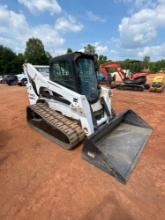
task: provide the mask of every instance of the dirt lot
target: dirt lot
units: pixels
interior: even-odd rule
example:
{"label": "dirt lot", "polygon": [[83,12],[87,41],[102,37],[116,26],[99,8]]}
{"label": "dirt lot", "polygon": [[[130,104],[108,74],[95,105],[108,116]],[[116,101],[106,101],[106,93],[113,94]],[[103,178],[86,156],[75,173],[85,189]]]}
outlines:
{"label": "dirt lot", "polygon": [[165,211],[164,207],[165,203],[165,93],[159,94],[144,92],[140,92],[114,91],[113,102],[113,106],[117,111],[121,111],[127,108],[131,108],[143,117],[153,128],[153,132],[138,163],[127,184],[123,185],[110,176],[81,159],[80,153],[82,146],[72,151],[66,151],[61,148],[27,126],[25,118],[25,109],[28,104],[25,88],[21,87],[11,87],[0,85],[0,189],[0,219],[28,219],[67,219],[80,220],[92,219],[125,220],[148,219],[161,220],[165,219]]}

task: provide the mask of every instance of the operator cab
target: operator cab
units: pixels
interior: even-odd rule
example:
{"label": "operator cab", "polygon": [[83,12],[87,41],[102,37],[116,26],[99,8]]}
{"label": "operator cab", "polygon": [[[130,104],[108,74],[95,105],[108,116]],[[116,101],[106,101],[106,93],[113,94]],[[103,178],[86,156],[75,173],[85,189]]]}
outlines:
{"label": "operator cab", "polygon": [[50,74],[49,76],[50,80],[51,80],[60,84],[78,93],[86,96],[89,102],[93,103],[96,102],[99,96],[99,92],[97,80],[96,75],[96,71],[95,64],[96,60],[95,56],[78,52],[74,52],[76,53],[72,53],[57,57],[56,57],[51,60],[50,67]]}

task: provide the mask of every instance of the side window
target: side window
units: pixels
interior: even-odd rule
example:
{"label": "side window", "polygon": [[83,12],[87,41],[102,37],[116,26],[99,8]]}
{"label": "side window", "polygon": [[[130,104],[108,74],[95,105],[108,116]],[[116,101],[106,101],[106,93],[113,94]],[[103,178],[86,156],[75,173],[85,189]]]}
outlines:
{"label": "side window", "polygon": [[66,81],[70,81],[74,79],[73,78],[69,63],[65,61],[59,63],[61,71],[61,74],[62,80]]}
{"label": "side window", "polygon": [[59,63],[53,63],[51,68],[51,72],[50,77],[52,81],[56,81],[61,80],[61,71]]}
{"label": "side window", "polygon": [[50,72],[50,79],[53,81],[58,82],[63,85],[71,89],[75,90],[75,84],[74,77],[72,73],[71,68],[68,62],[66,61],[58,61],[60,62],[55,62],[51,65]]}

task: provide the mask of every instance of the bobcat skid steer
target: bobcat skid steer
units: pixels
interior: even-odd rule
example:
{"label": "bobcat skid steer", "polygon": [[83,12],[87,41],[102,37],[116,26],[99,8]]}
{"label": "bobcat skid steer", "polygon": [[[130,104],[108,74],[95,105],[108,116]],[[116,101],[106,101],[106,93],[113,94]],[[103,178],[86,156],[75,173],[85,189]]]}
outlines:
{"label": "bobcat skid steer", "polygon": [[27,120],[30,126],[42,133],[66,149],[71,149],[83,142],[82,157],[90,163],[110,174],[114,176],[123,183],[125,184],[152,130],[150,126],[132,110],[126,110],[122,113],[116,114],[112,108],[111,101],[111,91],[109,88],[99,87],[96,78],[96,67],[95,69],[96,60],[95,56],[77,52],[56,57],[51,60],[49,68],[49,78],[44,77],[32,64],[24,64],[24,71],[28,79],[27,89],[30,104],[27,108]]}

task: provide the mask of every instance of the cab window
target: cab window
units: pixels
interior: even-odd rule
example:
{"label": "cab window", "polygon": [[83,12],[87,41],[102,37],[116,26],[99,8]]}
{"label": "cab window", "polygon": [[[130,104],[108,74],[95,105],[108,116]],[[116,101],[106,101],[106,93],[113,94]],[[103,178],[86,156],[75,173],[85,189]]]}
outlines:
{"label": "cab window", "polygon": [[60,84],[65,86],[74,90],[75,88],[75,83],[73,74],[71,68],[69,64],[69,62],[65,61],[58,61],[60,62],[56,62],[52,63],[51,67],[50,68],[50,80],[52,80],[52,81],[60,83]]}

